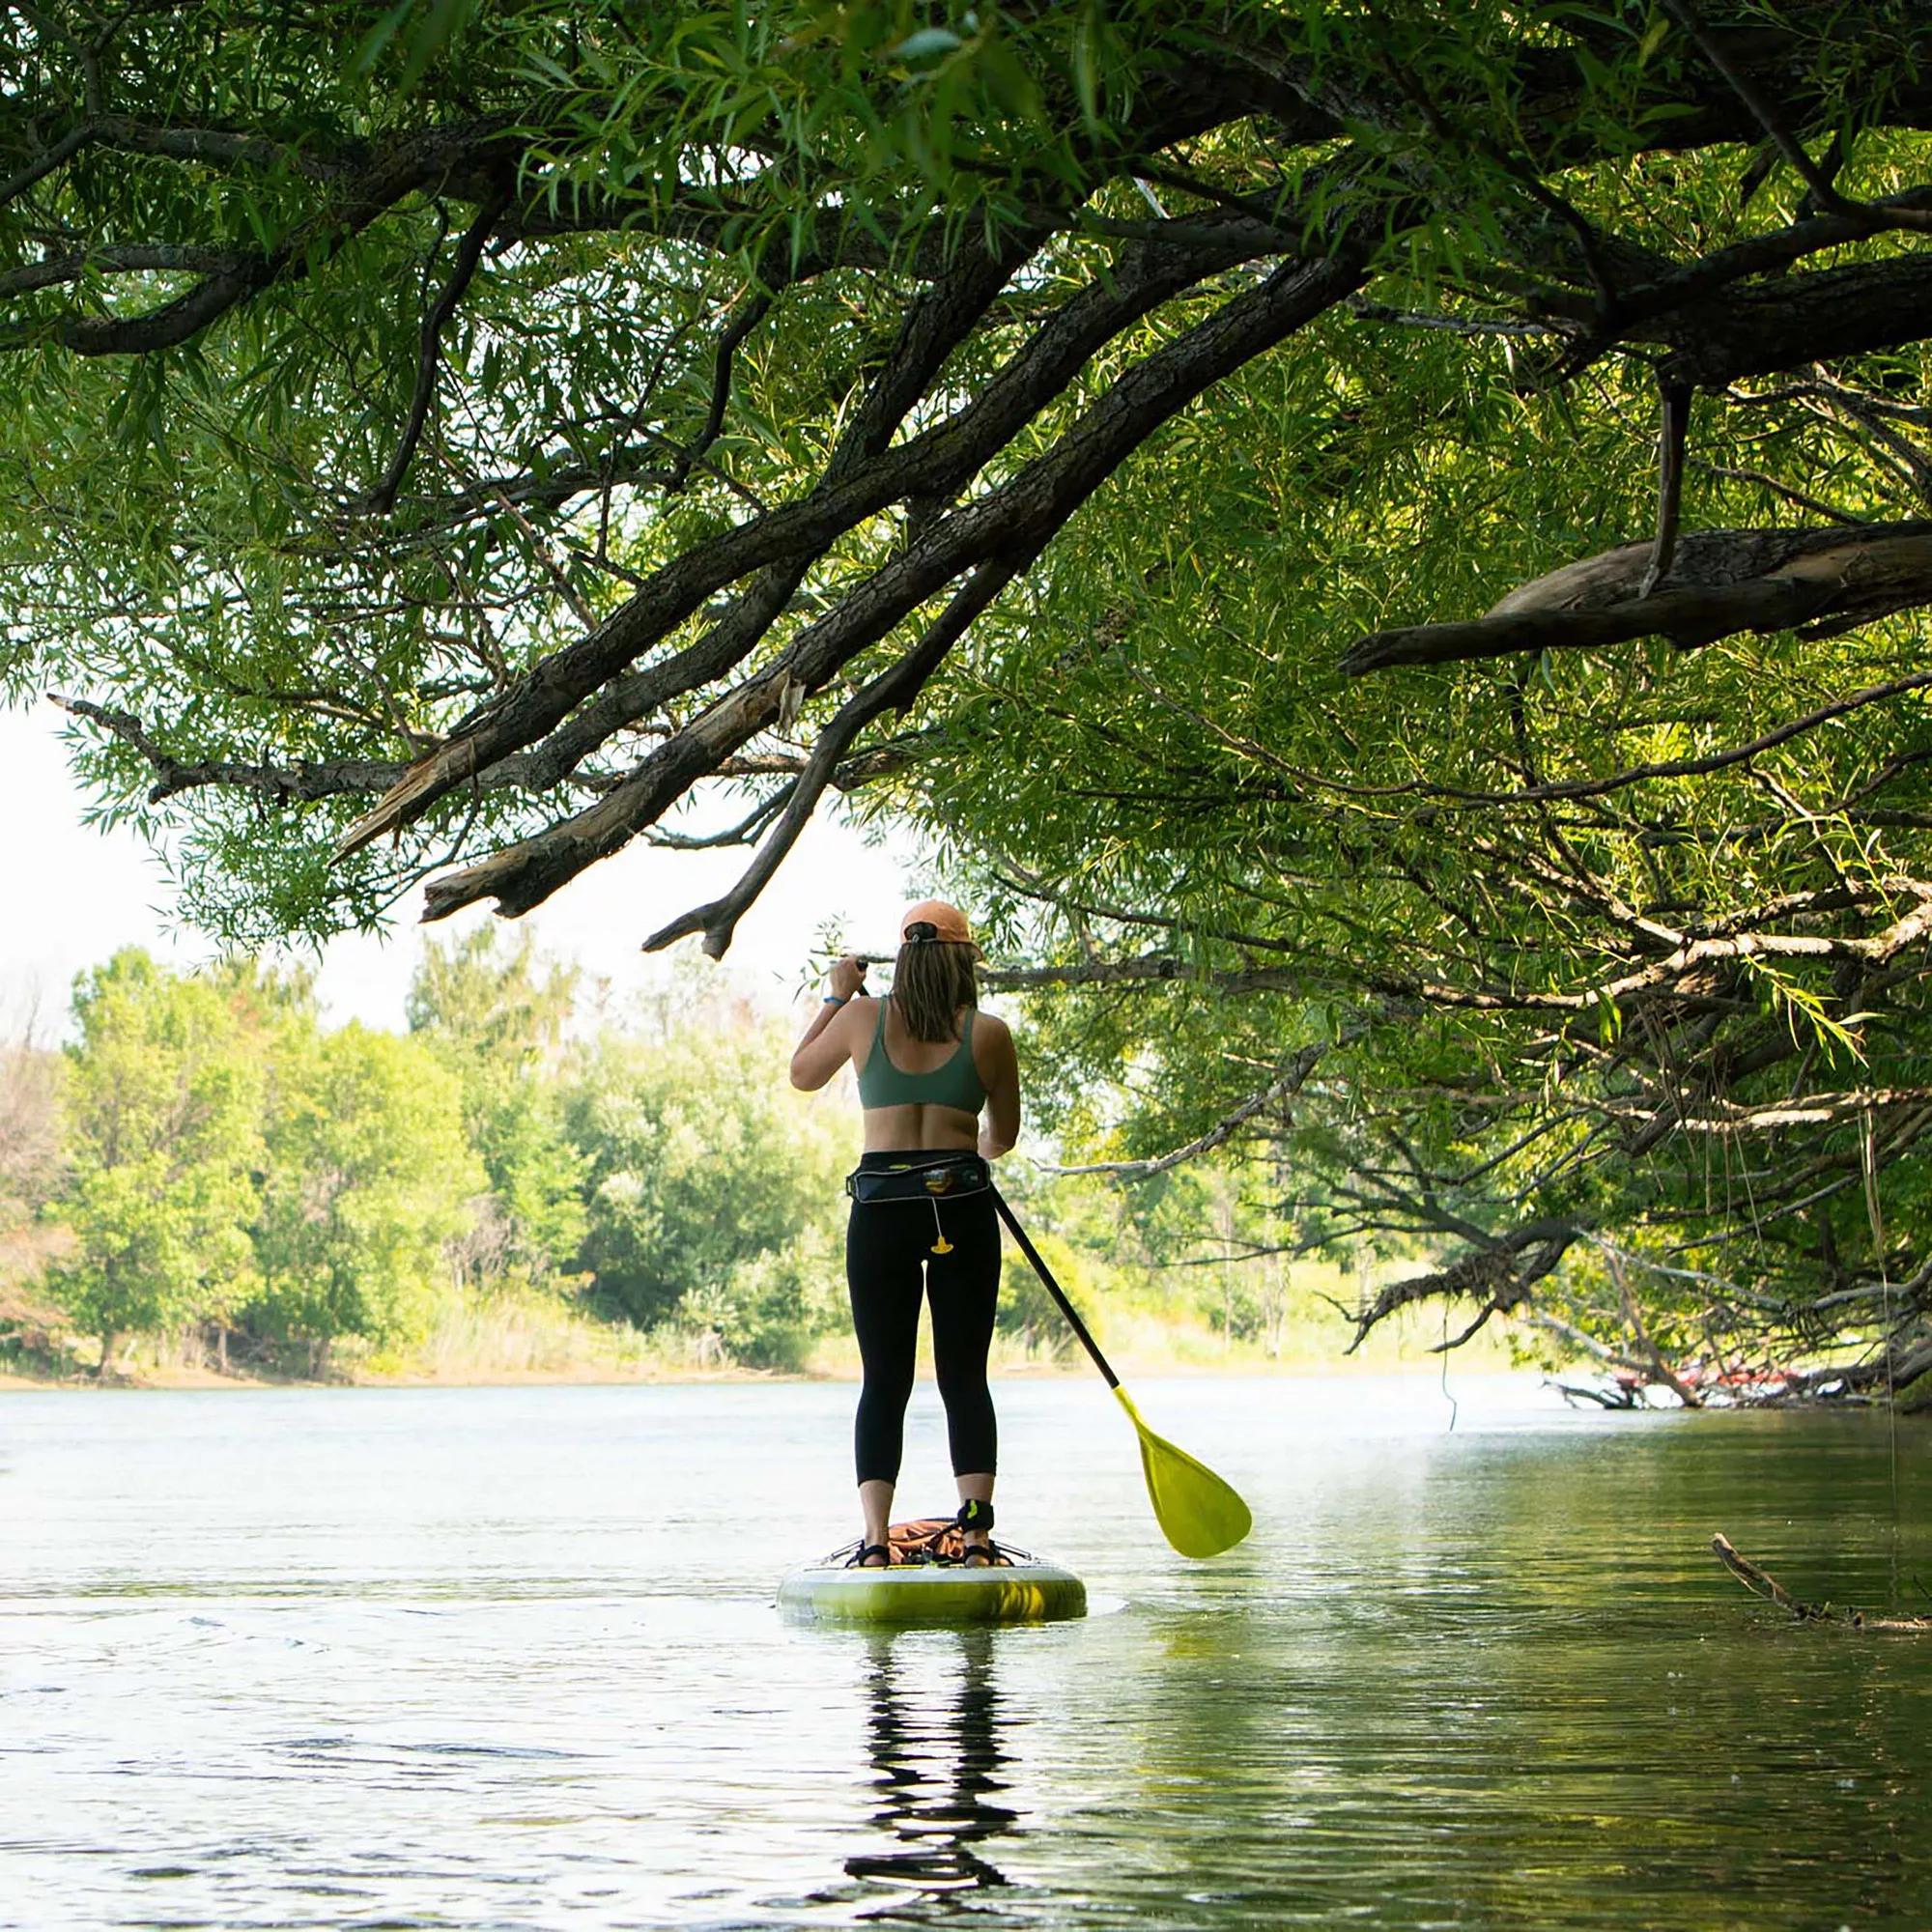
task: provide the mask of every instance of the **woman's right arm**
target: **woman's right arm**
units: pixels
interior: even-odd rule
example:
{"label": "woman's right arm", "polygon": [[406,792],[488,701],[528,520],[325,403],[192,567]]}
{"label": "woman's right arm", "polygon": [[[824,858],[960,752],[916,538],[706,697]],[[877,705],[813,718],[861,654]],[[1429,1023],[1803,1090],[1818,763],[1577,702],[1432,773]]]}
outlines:
{"label": "woman's right arm", "polygon": [[852,1039],[848,1002],[864,990],[866,963],[850,955],[836,962],[830,977],[831,993],[819,1008],[796,1048],[790,1064],[790,1081],[796,1089],[810,1092],[824,1088],[850,1056]]}
{"label": "woman's right arm", "polygon": [[979,1141],[979,1151],[983,1158],[994,1159],[1010,1151],[1018,1140],[1021,1119],[1019,1069],[1011,1034],[1004,1023],[990,1015],[980,1015],[976,1022],[974,1037],[976,1059],[988,1096]]}

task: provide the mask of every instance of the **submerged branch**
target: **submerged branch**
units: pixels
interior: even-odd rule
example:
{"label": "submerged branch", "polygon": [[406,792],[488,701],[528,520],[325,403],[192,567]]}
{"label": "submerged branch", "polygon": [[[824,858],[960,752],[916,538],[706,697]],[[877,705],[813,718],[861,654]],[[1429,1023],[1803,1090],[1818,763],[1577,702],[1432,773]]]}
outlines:
{"label": "submerged branch", "polygon": [[1875,1617],[1857,1609],[1838,1609],[1829,1603],[1813,1604],[1791,1595],[1776,1578],[1742,1555],[1721,1532],[1712,1537],[1711,1548],[1724,1567],[1754,1594],[1776,1605],[1800,1622],[1820,1622],[1853,1630],[1913,1634],[1932,1632],[1932,1617]]}

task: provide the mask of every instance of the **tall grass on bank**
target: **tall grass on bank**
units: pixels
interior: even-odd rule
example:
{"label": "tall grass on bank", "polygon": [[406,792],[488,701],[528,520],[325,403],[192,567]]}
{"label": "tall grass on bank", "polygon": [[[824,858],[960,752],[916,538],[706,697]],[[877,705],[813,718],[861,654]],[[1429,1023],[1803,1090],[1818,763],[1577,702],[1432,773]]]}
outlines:
{"label": "tall grass on bank", "polygon": [[[324,1379],[340,1385],[609,1383],[791,1378],[856,1381],[861,1368],[856,1343],[845,1326],[814,1337],[784,1366],[754,1368],[735,1363],[716,1330],[669,1321],[646,1331],[600,1318],[580,1300],[544,1290],[512,1289],[456,1294],[440,1305],[430,1330],[412,1347],[335,1354]],[[1345,1353],[1350,1330],[1319,1296],[1335,1286],[1318,1264],[1296,1264],[1294,1303],[1274,1339],[1231,1334],[1198,1311],[1139,1305],[1124,1297],[1086,1296],[1084,1311],[1117,1367],[1133,1376],[1240,1374],[1378,1373],[1435,1368],[1436,1325],[1425,1318],[1386,1324],[1355,1354]],[[109,1386],[242,1387],[314,1380],[298,1355],[222,1359],[207,1330],[136,1337],[120,1355]],[[990,1362],[995,1377],[1093,1373],[1063,1322],[1013,1323],[996,1330]],[[102,1386],[86,1342],[50,1328],[35,1348],[0,1349],[0,1375],[37,1385]],[[1455,1356],[1455,1374],[1520,1366],[1508,1334],[1482,1335]],[[919,1372],[931,1375],[929,1338],[922,1328]]]}

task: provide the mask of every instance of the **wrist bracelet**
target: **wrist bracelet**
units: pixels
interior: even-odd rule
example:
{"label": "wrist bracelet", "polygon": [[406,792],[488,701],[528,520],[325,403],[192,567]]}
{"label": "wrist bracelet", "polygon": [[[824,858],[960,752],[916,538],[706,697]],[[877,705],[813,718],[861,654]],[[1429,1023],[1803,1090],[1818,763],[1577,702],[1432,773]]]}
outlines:
{"label": "wrist bracelet", "polygon": [[823,998],[821,1005],[828,1004],[841,1007],[848,1002],[846,997],[828,994]]}

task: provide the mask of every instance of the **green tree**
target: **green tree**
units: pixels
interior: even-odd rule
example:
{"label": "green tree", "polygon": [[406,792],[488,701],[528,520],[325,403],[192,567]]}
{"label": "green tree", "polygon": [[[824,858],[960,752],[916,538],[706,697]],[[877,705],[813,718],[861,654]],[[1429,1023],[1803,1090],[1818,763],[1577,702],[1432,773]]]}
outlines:
{"label": "green tree", "polygon": [[852,1157],[850,1124],[789,1091],[781,1077],[788,1044],[780,1029],[713,1011],[696,1013],[677,1035],[650,1041],[606,1035],[566,1102],[570,1133],[589,1161],[588,1229],[581,1251],[601,1303],[643,1327],[671,1322],[714,1335],[724,1351],[753,1363],[791,1363],[809,1339],[836,1324],[844,1298],[838,1249],[844,1200],[839,1179]]}
{"label": "green tree", "polygon": [[[1868,1377],[1932,1360],[1920,940],[1932,914],[1921,624],[1932,591],[1926,341],[1932,338],[1932,22],[1916,0],[1625,0],[1527,9],[1493,0],[990,5],[574,6],[115,9],[48,0],[0,47],[1,561],[15,588],[8,680],[70,692],[84,774],[107,808],[176,833],[188,915],[236,935],[367,923],[425,868],[432,919],[485,900],[520,914],[634,838],[759,844],[739,884],[651,934],[722,951],[830,787],[920,814],[1006,902],[1006,936],[1063,997],[1040,1029],[1070,1106],[1123,1159],[1248,1137],[1296,1179],[1275,1221],[1328,1203],[1337,1240],[1427,1241],[1446,1257],[1366,1312],[1462,1295],[1476,1321],[1572,1289],[1589,1321],[1631,1325],[1572,1251],[1621,1238],[1662,1307],[1675,1267],[1720,1281],[1686,1321],[1790,1346],[1889,1329]],[[717,829],[665,829],[681,807],[736,788]]]}
{"label": "green tree", "polygon": [[[1364,1238],[1434,1256],[1362,1309],[1370,1324],[1429,1296],[1461,1301],[1451,1333],[1533,1309],[1634,1359],[1776,1361],[1845,1342],[1829,1374],[1878,1386],[1932,1363],[1923,1213],[1932,1186],[1921,1063],[1932,1042],[1923,953],[1932,799],[1913,746],[1922,725],[1922,622],[1893,620],[1850,637],[1738,639],[1702,648],[1552,649],[1503,668],[1398,668],[1351,679],[1335,662],[1333,639],[1379,627],[1392,583],[1371,560],[1406,527],[1416,544],[1403,591],[1424,611],[1479,609],[1565,520],[1610,526],[1634,494],[1609,415],[1582,424],[1510,392],[1509,355],[1496,350],[1488,386],[1419,424],[1417,386],[1431,367],[1445,404],[1471,360],[1420,337],[1400,369],[1366,340],[1337,333],[1326,367],[1257,369],[1226,384],[1067,534],[1053,595],[992,624],[900,799],[976,853],[971,881],[1031,962],[993,979],[1037,996],[1034,1062],[1076,1144],[1132,1175],[1181,1151],[1248,1144],[1288,1179],[1244,1223],[1290,1220],[1341,1248]],[[1736,503],[1763,416],[1713,433],[1688,501]],[[1310,491],[1326,465],[1288,433],[1333,405],[1349,415],[1344,480]],[[1836,482],[1849,512],[1879,515],[1903,493],[1847,448]],[[1213,498],[1186,495],[1208,447],[1246,452]],[[1499,489],[1489,450],[1504,416],[1530,460]],[[1599,1243],[1618,1248],[1630,1293],[1618,1289]]]}
{"label": "green tree", "polygon": [[107,1374],[123,1336],[223,1319],[248,1291],[254,1274],[247,1228],[256,1208],[263,1073],[235,1000],[212,978],[174,976],[137,950],[126,950],[76,981],[73,1009],[78,1037],[69,1053],[70,1175],[57,1209],[74,1243],[50,1268],[50,1290],[81,1332],[100,1337],[100,1373]]}
{"label": "green tree", "polygon": [[[1610,442],[1627,481],[1654,434],[1597,392],[1663,386],[1674,439],[1692,390],[1755,437],[1785,507],[1804,507],[1853,417],[1874,462],[1913,469],[1893,445],[1928,329],[1922,208],[1932,29],[1910,0],[1795,10],[1758,0],[1557,6],[1237,0],[1212,18],[1159,0],[1042,8],[717,4],[611,12],[573,5],[138,9],[47,0],[1,48],[0,353],[11,357],[0,550],[19,583],[14,677],[78,687],[90,780],[122,810],[183,827],[183,895],[198,919],[270,936],[368,919],[427,864],[433,918],[487,898],[520,912],[665,817],[720,770],[763,781],[748,836],[769,840],[739,891],[668,925],[720,949],[820,795],[906,755],[898,716],[986,611],[1020,608],[1069,574],[1058,547],[1086,504],[1172,430],[1195,502],[1239,476],[1245,450],[1187,425],[1213,385],[1246,369],[1286,371],[1297,502],[1342,494],[1372,511],[1353,552],[1364,576],[1404,591],[1409,535],[1376,527],[1353,384],[1324,380],[1338,342],[1388,366],[1413,447],[1392,509],[1422,509],[1436,487],[1428,431],[1449,415],[1475,426],[1496,355],[1512,357],[1507,395],[1560,389],[1586,432],[1563,453],[1573,475]],[[1932,573],[1906,531],[1874,575],[1837,550],[1813,597],[1740,589],[1735,564],[1684,552],[1696,614],[1634,613],[1666,636],[1924,604]],[[1525,467],[1512,412],[1492,407],[1464,490]],[[1848,360],[1852,393],[1815,411],[1749,393]],[[1518,547],[1553,563],[1571,517]]]}
{"label": "green tree", "polygon": [[378,1347],[404,1344],[424,1332],[439,1294],[450,1291],[448,1245],[462,1234],[488,1178],[464,1134],[458,1080],[420,1042],[351,1025],[312,1040],[284,1065],[267,1131],[268,1179],[254,1238],[262,1284],[244,1316],[255,1335],[304,1345],[313,1372],[322,1373],[337,1341],[349,1338]]}
{"label": "green tree", "polygon": [[515,1272],[541,1283],[568,1264],[583,1237],[585,1159],[566,1137],[559,1099],[565,1033],[577,990],[576,970],[552,964],[540,968],[529,936],[501,949],[495,929],[485,927],[448,946],[428,945],[408,995],[410,1030],[448,1065],[462,1084],[464,1127],[486,1167],[491,1191],[487,1212],[479,1216],[468,1260],[478,1278],[501,1280]]}

